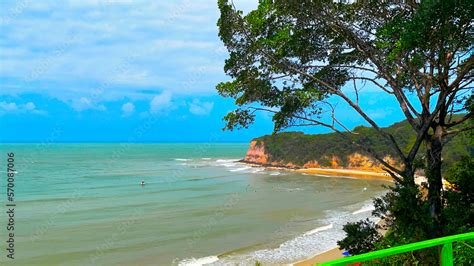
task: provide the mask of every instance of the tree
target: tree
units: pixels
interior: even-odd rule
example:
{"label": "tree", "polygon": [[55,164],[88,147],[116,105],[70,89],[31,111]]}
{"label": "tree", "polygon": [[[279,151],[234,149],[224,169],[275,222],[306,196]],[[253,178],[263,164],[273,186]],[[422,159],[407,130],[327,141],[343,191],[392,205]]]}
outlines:
{"label": "tree", "polygon": [[343,230],[346,232],[349,237],[337,242],[340,248],[345,250],[349,252],[349,254],[359,254],[368,252],[373,251],[375,247],[374,243],[380,239],[380,235],[377,231],[375,224],[368,219],[353,223],[349,223],[343,226]]}
{"label": "tree", "polygon": [[[225,71],[233,80],[218,84],[217,89],[221,96],[234,98],[238,108],[225,116],[227,130],[249,126],[254,120],[256,111],[272,112],[276,132],[291,126],[324,126],[340,134],[347,140],[365,150],[383,165],[396,182],[396,196],[404,195],[408,201],[416,205],[423,201],[414,181],[415,161],[421,149],[425,159],[425,174],[428,179],[428,208],[430,222],[429,237],[442,236],[442,220],[441,213],[443,205],[441,168],[442,164],[441,153],[444,145],[452,135],[473,129],[472,123],[467,123],[472,117],[472,91],[474,57],[473,52],[473,26],[474,2],[469,0],[385,1],[330,1],[300,0],[296,1],[274,0],[260,0],[258,8],[245,15],[226,0],[219,0],[220,17],[218,23],[220,37],[230,54],[225,63]],[[360,82],[368,83],[395,98],[416,136],[408,151],[404,151],[393,135],[383,130],[359,103]],[[354,135],[335,115],[335,108],[328,100],[329,96],[342,99],[382,136],[388,147],[394,151],[403,167],[398,168],[386,161],[369,147],[360,145]],[[411,206],[405,206],[407,224],[416,214],[415,210],[409,216]],[[350,94],[343,86],[353,88]]]}

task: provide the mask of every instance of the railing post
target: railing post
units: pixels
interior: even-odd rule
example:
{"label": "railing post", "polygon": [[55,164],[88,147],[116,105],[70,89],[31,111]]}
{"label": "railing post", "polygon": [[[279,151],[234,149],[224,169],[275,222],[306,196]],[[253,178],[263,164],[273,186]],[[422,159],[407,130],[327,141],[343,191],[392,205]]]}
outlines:
{"label": "railing post", "polygon": [[444,266],[452,266],[453,264],[453,255],[452,244],[450,241],[449,243],[445,243],[442,247],[441,254],[441,265]]}
{"label": "railing post", "polygon": [[457,242],[474,239],[474,231],[469,233],[467,233],[449,236],[433,239],[417,242],[390,248],[347,257],[323,263],[320,265],[329,266],[353,264],[357,262],[369,262],[369,263],[388,256],[396,255],[426,248],[437,247],[438,251],[441,248],[439,261],[442,266],[452,266],[454,262],[453,259],[453,242]]}

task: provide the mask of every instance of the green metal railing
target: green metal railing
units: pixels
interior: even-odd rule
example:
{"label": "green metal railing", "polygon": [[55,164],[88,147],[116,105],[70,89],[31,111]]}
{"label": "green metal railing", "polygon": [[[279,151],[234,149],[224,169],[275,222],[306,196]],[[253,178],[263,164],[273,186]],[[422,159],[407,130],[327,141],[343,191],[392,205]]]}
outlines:
{"label": "green metal railing", "polygon": [[386,249],[353,256],[351,256],[323,263],[318,265],[322,266],[333,265],[345,265],[354,263],[358,262],[362,262],[374,260],[389,256],[403,253],[416,250],[442,245],[441,256],[441,265],[446,266],[453,265],[453,254],[452,243],[467,240],[474,239],[474,232],[469,233],[461,234],[456,235],[433,239],[409,244]]}

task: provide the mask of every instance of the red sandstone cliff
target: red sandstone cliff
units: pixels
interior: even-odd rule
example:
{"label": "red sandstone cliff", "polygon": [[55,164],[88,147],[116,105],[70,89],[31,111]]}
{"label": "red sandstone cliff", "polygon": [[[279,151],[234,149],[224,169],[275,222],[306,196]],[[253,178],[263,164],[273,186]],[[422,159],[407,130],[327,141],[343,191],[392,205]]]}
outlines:
{"label": "red sandstone cliff", "polygon": [[[265,150],[265,145],[261,140],[258,144],[256,140],[252,140],[244,159],[241,161],[256,164],[273,166],[293,168],[338,168],[351,169],[375,171],[383,171],[381,165],[373,159],[367,156],[357,153],[353,153],[346,157],[347,165],[342,165],[342,159],[335,155],[330,155],[324,156],[331,165],[322,166],[319,162],[314,160],[306,162],[302,165],[298,165],[292,162],[272,161],[270,155]],[[395,163],[393,159],[386,157],[385,160]]]}
{"label": "red sandstone cliff", "polygon": [[262,164],[269,164],[268,157],[269,156],[265,153],[265,149],[263,144],[261,145],[257,145],[257,141],[254,140],[250,142],[250,146],[243,161],[251,163]]}
{"label": "red sandstone cliff", "polygon": [[247,152],[245,157],[242,161],[244,162],[262,165],[274,166],[279,167],[296,168],[300,168],[300,166],[296,165],[295,164],[291,162],[287,162],[273,161],[271,160],[269,155],[268,154],[265,150],[265,146],[263,142],[257,143],[258,142],[254,140],[250,142],[250,146]]}

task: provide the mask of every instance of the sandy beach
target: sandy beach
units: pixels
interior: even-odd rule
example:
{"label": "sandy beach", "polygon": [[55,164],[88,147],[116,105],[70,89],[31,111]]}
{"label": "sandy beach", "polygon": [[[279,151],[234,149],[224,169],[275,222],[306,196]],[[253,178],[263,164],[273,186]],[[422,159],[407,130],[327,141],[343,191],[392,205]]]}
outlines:
{"label": "sandy beach", "polygon": [[[303,173],[321,175],[342,176],[349,177],[365,179],[374,179],[381,180],[394,181],[389,174],[385,172],[373,171],[362,170],[348,169],[344,169],[312,168],[305,168],[301,169],[296,169],[292,171]],[[340,247],[333,247],[333,248],[303,260],[293,263],[293,265],[298,266],[308,266],[341,258],[343,257],[342,252],[344,252],[338,248]]]}
{"label": "sandy beach", "polygon": [[361,178],[368,179],[376,179],[392,181],[391,177],[388,173],[384,172],[368,171],[348,169],[337,169],[317,168],[306,168],[302,169],[296,169],[295,171],[297,172],[311,174],[327,175],[342,176]]}
{"label": "sandy beach", "polygon": [[317,264],[315,263],[320,263],[329,261],[341,258],[343,257],[342,252],[344,252],[337,247],[331,249],[316,255],[310,258],[297,262],[292,265],[297,266],[311,266]]}

